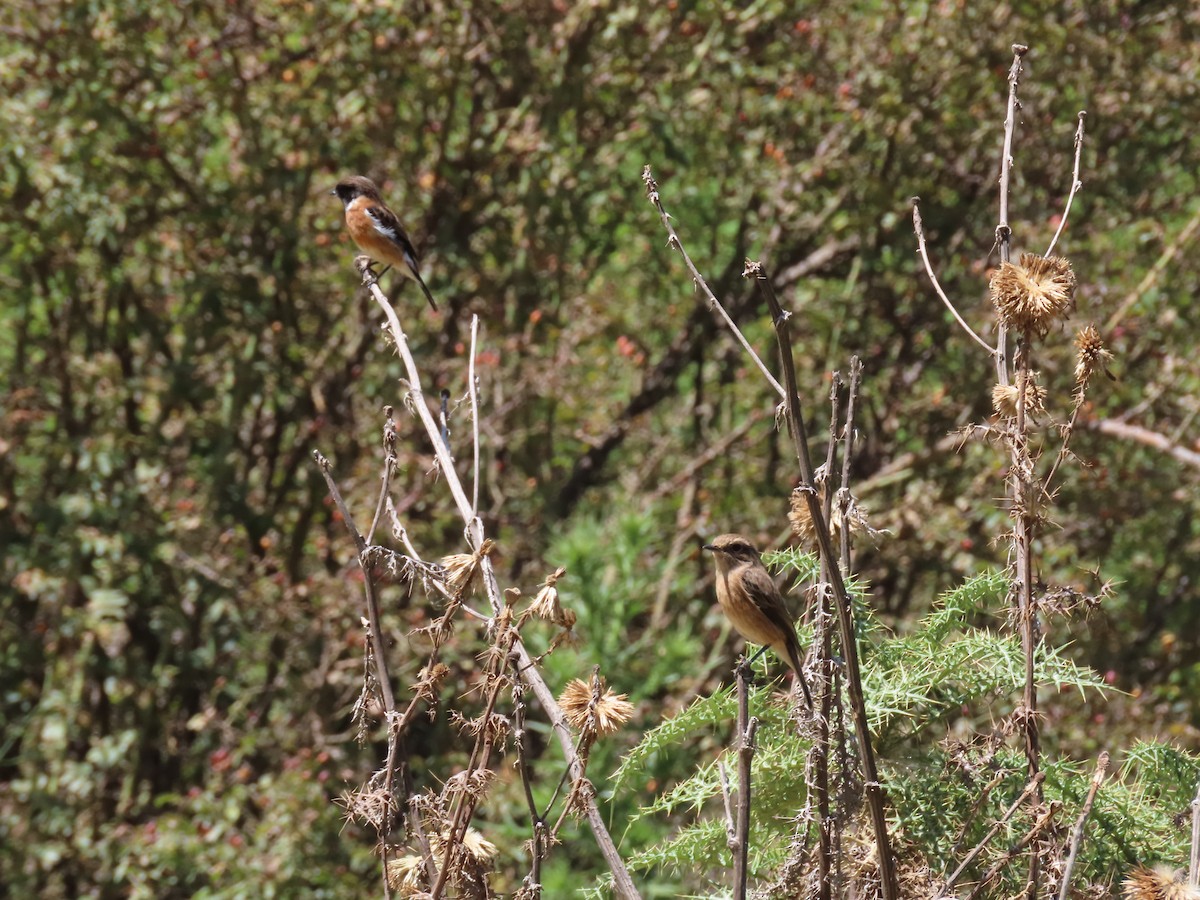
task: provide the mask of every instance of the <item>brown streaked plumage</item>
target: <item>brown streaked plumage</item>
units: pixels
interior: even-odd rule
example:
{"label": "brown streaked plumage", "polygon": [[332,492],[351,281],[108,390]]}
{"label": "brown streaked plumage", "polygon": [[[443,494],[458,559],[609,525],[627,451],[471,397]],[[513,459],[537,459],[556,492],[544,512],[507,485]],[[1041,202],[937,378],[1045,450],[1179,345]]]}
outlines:
{"label": "brown streaked plumage", "polygon": [[713,553],[717,569],[716,589],[718,601],[723,611],[738,632],[748,641],[770,647],[795,672],[808,706],[812,709],[812,699],[802,668],[803,654],[796,635],[792,618],[778,589],[762,562],[758,551],[746,537],[738,534],[722,534],[703,547]]}
{"label": "brown streaked plumage", "polygon": [[347,228],[356,245],[367,255],[373,259],[394,267],[403,275],[413,280],[419,285],[433,310],[437,311],[436,303],[420,274],[416,252],[397,216],[383,202],[377,186],[368,178],[361,176],[352,176],[342,179],[331,192],[343,201]]}

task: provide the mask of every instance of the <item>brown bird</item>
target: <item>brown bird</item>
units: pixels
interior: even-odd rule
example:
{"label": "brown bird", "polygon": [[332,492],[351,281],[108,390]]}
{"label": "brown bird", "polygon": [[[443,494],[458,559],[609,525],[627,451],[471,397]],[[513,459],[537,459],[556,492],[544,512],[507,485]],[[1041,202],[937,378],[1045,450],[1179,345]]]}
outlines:
{"label": "brown bird", "polygon": [[808,707],[812,709],[812,699],[802,668],[802,651],[787,607],[771,576],[761,561],[760,554],[747,538],[738,534],[722,534],[703,547],[713,553],[717,569],[716,589],[718,601],[723,611],[738,632],[748,641],[769,647],[792,668],[801,686]]}
{"label": "brown bird", "polygon": [[398,217],[383,202],[377,186],[369,179],[361,176],[350,176],[340,181],[332,191],[344,204],[346,224],[351,237],[362,251],[373,259],[394,267],[404,276],[413,280],[419,285],[433,310],[437,311],[436,303],[420,274],[416,252]]}

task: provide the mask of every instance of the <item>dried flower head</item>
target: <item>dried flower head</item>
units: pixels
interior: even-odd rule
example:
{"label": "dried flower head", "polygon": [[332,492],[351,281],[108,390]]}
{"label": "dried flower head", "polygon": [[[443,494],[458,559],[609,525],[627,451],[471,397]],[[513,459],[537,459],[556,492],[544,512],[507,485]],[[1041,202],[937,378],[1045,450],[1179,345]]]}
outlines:
{"label": "dried flower head", "polygon": [[1099,333],[1093,324],[1088,324],[1076,335],[1075,342],[1077,357],[1075,375],[1077,387],[1083,389],[1097,370],[1103,371],[1111,378],[1111,374],[1107,370],[1107,363],[1113,358],[1113,354],[1107,350]]}
{"label": "dried flower head", "polygon": [[[478,863],[489,863],[497,856],[497,849],[495,845],[483,837],[481,833],[472,827],[468,826],[460,844],[472,860]],[[445,842],[445,835],[433,834],[430,837],[430,848],[435,857],[444,856]]]}
{"label": "dried flower head", "polygon": [[343,790],[336,802],[345,808],[344,818],[346,822],[358,821],[369,824],[377,829],[382,829],[389,807],[389,799],[388,792],[378,789],[371,789],[365,786],[353,791]]}
{"label": "dried flower head", "polygon": [[[802,489],[796,487],[791,494],[788,518],[793,532],[799,540],[802,547],[814,553],[818,551],[819,544],[805,493]],[[870,526],[867,518],[868,510],[851,497],[846,519],[849,523],[851,535],[863,533],[876,538],[882,532]],[[835,502],[829,522],[830,537],[836,549],[840,541],[843,524],[843,515],[839,505]],[[824,505],[823,495],[818,491],[818,502]]]}
{"label": "dried flower head", "polygon": [[463,839],[463,847],[473,860],[480,863],[490,863],[497,855],[497,847],[491,842],[486,839],[476,829],[468,827]]}
{"label": "dried flower head", "polygon": [[[495,896],[486,887],[491,865],[497,854],[497,847],[485,838],[475,829],[468,826],[456,846],[450,868],[450,882],[459,892],[459,896],[470,897]],[[446,854],[447,833],[429,835],[429,851],[440,865]]]}
{"label": "dried flower head", "polygon": [[[1002,385],[998,384],[993,387],[992,394],[992,401],[994,409],[999,415],[1007,417],[1015,417],[1017,413],[1019,391],[1016,385]],[[1030,371],[1027,377],[1025,389],[1025,410],[1027,417],[1045,412],[1044,402],[1047,396],[1046,389],[1037,384],[1037,372]]]}
{"label": "dried flower head", "polygon": [[1123,883],[1123,893],[1127,900],[1200,900],[1200,888],[1189,884],[1182,878],[1182,874],[1164,865],[1157,865],[1152,868],[1140,867],[1129,874]]}
{"label": "dried flower head", "polygon": [[1054,321],[1064,319],[1073,307],[1076,277],[1067,259],[1060,257],[1041,257],[1034,254],[1022,253],[1019,263],[1004,262],[993,276],[990,286],[990,295],[1001,322],[1009,327],[1027,334],[1044,336]]}
{"label": "dried flower head", "polygon": [[414,896],[421,891],[421,857],[413,855],[408,855],[397,858],[389,859],[386,866],[386,876],[389,888],[405,898]]}
{"label": "dried flower head", "polygon": [[443,789],[443,796],[448,797],[455,793],[461,793],[477,802],[484,797],[495,777],[495,771],[488,769],[472,769],[457,773],[448,778]]}
{"label": "dried flower head", "polygon": [[495,546],[495,541],[486,538],[480,548],[472,554],[453,554],[443,558],[444,581],[448,589],[456,595],[465,596],[473,585],[483,558],[490,556]]}
{"label": "dried flower head", "polygon": [[558,700],[568,723],[587,739],[602,737],[615,732],[632,717],[633,707],[627,700],[627,695],[614,693],[606,688],[604,679],[594,675],[595,685],[581,679],[574,679],[567,684]]}
{"label": "dried flower head", "polygon": [[417,680],[412,689],[420,697],[431,703],[437,703],[437,694],[441,684],[450,672],[449,667],[440,662],[435,662],[432,667],[427,665],[419,671]]}
{"label": "dried flower head", "polygon": [[565,575],[567,569],[560,567],[546,579],[529,609],[530,614],[569,629],[575,624],[576,616],[572,611],[563,609],[559,599],[559,593],[556,586],[558,580]]}

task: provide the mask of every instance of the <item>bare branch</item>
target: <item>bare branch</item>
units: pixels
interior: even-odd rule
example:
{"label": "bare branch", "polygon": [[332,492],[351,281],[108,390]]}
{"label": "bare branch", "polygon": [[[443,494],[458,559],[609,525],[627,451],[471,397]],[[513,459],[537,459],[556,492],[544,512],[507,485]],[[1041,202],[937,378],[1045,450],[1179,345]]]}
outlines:
{"label": "bare branch", "polygon": [[737,837],[737,824],[733,806],[732,791],[724,761],[718,761],[718,770],[725,816],[725,825],[727,844],[731,851],[736,853],[738,844]]}
{"label": "bare branch", "polygon": [[956,309],[945,293],[933,269],[928,255],[922,221],[919,210],[919,197],[913,197],[911,201],[913,209],[913,223],[918,245],[918,251],[922,260],[927,274],[937,294],[955,319],[971,338],[988,352],[989,356],[994,358],[997,354],[997,350],[975,332]]}
{"label": "bare branch", "polygon": [[995,824],[989,830],[980,841],[967,855],[959,866],[947,879],[937,894],[938,898],[945,897],[966,869],[983,850],[1004,825],[1015,813],[1020,806],[1032,795],[1038,791],[1045,778],[1045,771],[1037,773],[1026,785],[1022,792]]}
{"label": "bare branch", "polygon": [[[1011,254],[1011,231],[1008,212],[1010,176],[1012,161],[1012,147],[1016,121],[1016,113],[1020,106],[1017,96],[1022,68],[1022,60],[1029,47],[1019,44],[1012,44],[1012,50],[1014,55],[1009,74],[1009,94],[1002,154],[999,201],[999,220],[996,231],[996,242],[1001,262],[1008,262]],[[1007,327],[1000,322],[998,333],[995,359],[998,383],[1005,386],[1009,384],[1007,361]]]}
{"label": "bare branch", "polygon": [[1050,257],[1066,225],[1075,195],[1082,186],[1080,175],[1081,154],[1084,140],[1084,124],[1087,114],[1085,110],[1078,113],[1078,124],[1074,141],[1075,151],[1072,184],[1064,210],[1055,233],[1044,255]]}
{"label": "bare branch", "polygon": [[371,526],[365,538],[365,544],[369,546],[373,543],[373,537],[382,516],[388,499],[391,477],[397,461],[395,453],[396,435],[393,416],[393,409],[390,405],[384,407],[385,421],[383,439],[384,453],[385,457],[383,471],[381,475],[381,488]]}
{"label": "bare branch", "polygon": [[1117,420],[1107,419],[1084,419],[1079,422],[1079,426],[1099,433],[1134,441],[1161,451],[1179,462],[1194,468],[1200,469],[1200,453],[1171,440],[1165,436],[1146,428]]}
{"label": "bare branch", "polygon": [[853,497],[850,490],[850,474],[854,448],[856,402],[861,385],[863,366],[859,356],[853,356],[850,365],[850,377],[846,416],[844,426],[844,442],[841,481],[837,492],[839,509],[842,523],[840,552],[842,568],[846,571],[851,571],[851,533],[850,520]]}
{"label": "bare branch", "polygon": [[1116,310],[1105,323],[1103,331],[1111,332],[1128,314],[1133,307],[1159,280],[1166,269],[1189,243],[1200,229],[1200,204],[1191,218],[1170,243],[1165,247],[1157,260],[1135,288],[1124,298]]}
{"label": "bare branch", "polygon": [[770,372],[720,302],[713,293],[685,250],[670,220],[671,218],[661,203],[658,186],[652,175],[650,165],[645,165],[643,172],[642,179],[645,184],[648,198],[658,211],[664,227],[668,234],[668,245],[680,252],[695,284],[707,298],[710,306],[718,311],[731,331],[763,375],[779,395],[783,397],[784,389]]}
{"label": "bare branch", "polygon": [[356,527],[352,516],[330,471],[330,462],[318,451],[314,451],[313,456],[325,479],[331,495],[346,528],[355,544],[359,563],[364,575],[363,581],[372,646],[377,668],[377,675],[386,714],[391,714],[395,709],[395,700],[386,663],[386,655],[383,643],[378,600],[370,567],[364,555],[367,548],[366,542]]}
{"label": "bare branch", "polygon": [[473,434],[473,448],[472,509],[473,517],[478,516],[480,481],[480,436],[478,406],[478,384],[475,369],[479,323],[478,315],[472,315],[470,351],[468,363],[468,388]]}
{"label": "bare branch", "polygon": [[999,183],[1000,187],[999,200],[999,221],[997,229],[996,238],[1000,248],[1001,260],[1008,261],[1011,238],[1011,229],[1009,225],[1009,199],[1011,168],[1013,163],[1012,150],[1016,121],[1016,113],[1021,107],[1018,97],[1019,84],[1023,69],[1023,57],[1028,51],[1028,46],[1014,43],[1011,48],[1014,55],[1008,76],[1009,92]]}
{"label": "bare branch", "polygon": [[747,891],[750,830],[752,760],[756,749],[755,736],[759,719],[749,716],[749,682],[751,675],[751,666],[743,656],[735,668],[737,684],[738,714],[736,734],[736,743],[738,754],[738,783],[736,825],[736,832],[733,849],[734,855],[734,900],[745,900]]}
{"label": "bare branch", "polygon": [[[1061,879],[1058,900],[1068,900],[1070,880],[1079,850],[1082,844],[1087,819],[1090,814],[1097,793],[1104,779],[1109,762],[1109,752],[1105,751],[1099,755],[1089,790],[1072,832],[1068,856]],[[1196,818],[1194,823],[1200,823],[1200,818]]]}
{"label": "bare branch", "polygon": [[[1053,801],[1048,805],[1028,831],[987,871],[971,893],[967,895],[967,900],[974,900],[1000,872],[1014,858],[1026,847],[1033,845],[1034,841],[1046,830],[1050,827],[1061,805],[1060,801]],[[1032,857],[1036,859],[1040,859],[1035,848]],[[1031,897],[1027,890],[1026,896]]]}

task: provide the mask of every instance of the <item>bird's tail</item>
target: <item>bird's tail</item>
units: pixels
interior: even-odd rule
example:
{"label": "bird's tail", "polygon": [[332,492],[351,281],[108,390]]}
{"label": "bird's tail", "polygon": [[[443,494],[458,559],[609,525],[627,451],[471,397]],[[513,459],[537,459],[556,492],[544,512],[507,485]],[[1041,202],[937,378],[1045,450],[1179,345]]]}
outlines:
{"label": "bird's tail", "polygon": [[417,270],[414,267],[412,270],[414,278],[421,288],[433,311],[438,313],[438,307],[430,291]]}
{"label": "bird's tail", "polygon": [[810,711],[814,708],[812,698],[803,670],[803,655],[798,641],[793,634],[792,639],[787,643],[788,660],[802,689],[807,706]]}

